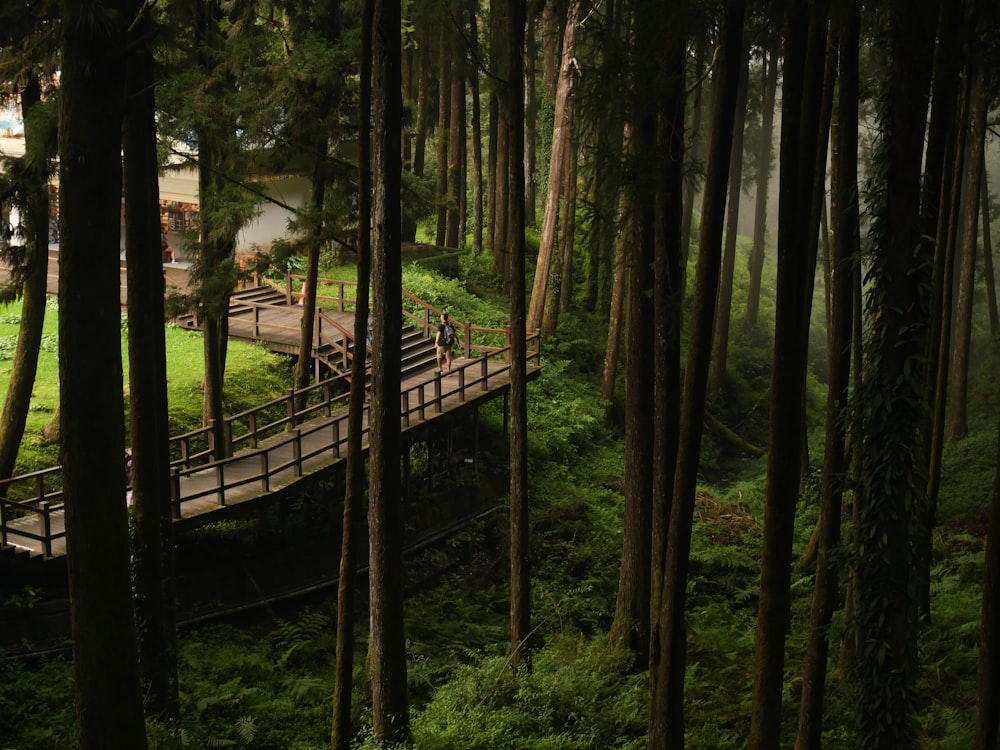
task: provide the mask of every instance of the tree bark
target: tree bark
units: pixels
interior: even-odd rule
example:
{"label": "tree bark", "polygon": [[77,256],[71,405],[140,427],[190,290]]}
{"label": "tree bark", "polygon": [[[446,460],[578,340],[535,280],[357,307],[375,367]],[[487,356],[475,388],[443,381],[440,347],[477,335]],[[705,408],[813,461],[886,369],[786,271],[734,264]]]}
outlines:
{"label": "tree bark", "polygon": [[626,245],[631,234],[624,217],[630,212],[628,199],[622,189],[619,213],[619,240],[616,248],[611,299],[609,307],[609,317],[607,341],[604,360],[601,393],[602,400],[605,404],[604,413],[604,421],[607,428],[614,424],[615,397],[615,386],[617,378],[619,352],[621,344],[622,320],[628,264]]}
{"label": "tree bark", "polygon": [[741,53],[742,63],[737,101],[729,179],[729,195],[726,222],[727,227],[723,255],[713,353],[709,381],[709,393],[720,391],[726,375],[729,333],[740,203],[742,191],[743,144],[749,69],[749,43],[745,43]]}
{"label": "tree bark", "polygon": [[120,309],[121,130],[124,102],[125,19],[130,17],[125,3],[62,3],[60,171],[59,379],[61,440],[60,451],[63,480],[78,747],[82,749],[141,750],[147,746],[140,691],[137,642],[132,606],[125,484]]}
{"label": "tree bark", "polygon": [[969,358],[970,357],[979,211],[979,199],[983,174],[983,152],[985,140],[987,111],[988,107],[986,91],[985,74],[981,61],[972,60],[970,127],[964,191],[967,198],[963,202],[961,253],[954,326],[954,340],[948,403],[949,415],[947,434],[950,440],[958,440],[968,435],[967,406]]}
{"label": "tree bark", "polygon": [[800,704],[796,750],[820,750],[827,666],[830,647],[829,626],[838,604],[839,556],[843,499],[847,473],[847,434],[854,310],[854,282],[852,270],[860,250],[860,235],[857,174],[858,120],[859,10],[856,2],[843,3],[835,12],[839,61],[839,92],[832,155],[831,227],[833,231],[829,269],[829,373],[824,460],[816,569]]}
{"label": "tree bark", "polygon": [[716,82],[713,86],[712,123],[700,226],[699,244],[688,348],[685,370],[673,494],[666,538],[666,551],[662,591],[659,601],[659,634],[655,656],[657,660],[656,680],[651,695],[650,731],[647,746],[651,749],[684,747],[684,692],[687,630],[684,618],[695,501],[721,261],[726,199],[738,87],[741,73],[745,3],[741,0],[726,5]]}
{"label": "tree bark", "polygon": [[164,281],[162,264],[152,42],[155,30],[150,8],[133,0],[130,15],[136,20],[130,28],[132,51],[127,63],[128,105],[125,112],[123,135],[125,190],[125,244],[128,286],[129,416],[133,470],[135,601],[141,673],[147,715],[165,722],[177,721],[179,712],[172,514],[169,478],[170,468],[166,354],[164,322]]}
{"label": "tree bark", "polygon": [[[20,279],[21,316],[16,345],[0,422],[0,478],[8,478],[13,475],[30,406],[42,336],[46,308],[49,224],[47,176],[53,154],[42,151],[34,163],[25,159],[24,177],[30,182],[22,186],[24,197],[21,216],[27,225],[27,244],[24,267],[12,271],[13,281]],[[38,76],[31,76],[21,91],[21,110],[24,115],[26,152],[33,150],[36,143],[54,143],[55,122],[33,117],[33,111],[41,108],[41,88]],[[52,128],[52,134],[45,134],[40,128]]]}
{"label": "tree bark", "polygon": [[524,100],[523,51],[525,44],[525,0],[511,0],[508,21],[508,48],[511,52],[509,60],[510,150],[512,155],[508,180],[511,196],[509,202],[511,359],[510,494],[511,593],[510,598],[511,666],[516,671],[527,666],[530,658],[531,606],[529,489],[528,485],[526,341],[525,286],[525,233]]}
{"label": "tree bark", "polygon": [[793,0],[786,5],[782,100],[777,284],[774,345],[769,406],[770,417],[764,534],[750,737],[750,750],[763,750],[780,745],[785,638],[790,618],[790,589],[792,536],[800,483],[801,432],[804,415],[803,389],[807,365],[808,317],[803,314],[810,299],[817,246],[818,213],[814,211],[815,184],[822,123],[821,112],[826,44],[826,6]]}
{"label": "tree bark", "polygon": [[982,168],[982,184],[980,201],[982,217],[982,235],[985,284],[987,297],[987,302],[990,330],[991,335],[995,335],[1000,329],[1000,316],[998,310],[996,291],[996,281],[993,264],[991,229],[988,180],[988,173],[984,164]]}
{"label": "tree bark", "polygon": [[402,102],[400,93],[401,13],[400,0],[376,0],[373,30],[373,163],[374,185],[373,210],[372,277],[375,302],[373,340],[379,355],[373,361],[371,384],[372,398],[370,417],[369,547],[370,625],[369,659],[371,674],[373,731],[382,743],[408,743],[410,736],[406,673],[406,650],[403,615],[402,514],[400,403],[401,272],[400,219]]}
{"label": "tree bark", "polygon": [[543,222],[539,242],[539,249],[527,318],[528,330],[539,330],[542,325],[553,252],[556,246],[556,232],[558,221],[565,150],[572,131],[572,109],[570,102],[573,86],[573,66],[576,34],[581,6],[580,0],[571,0],[568,8],[563,38],[563,52],[556,93],[550,164]]}
{"label": "tree bark", "polygon": [[683,715],[674,713],[678,708],[676,689],[683,691],[685,661],[666,658],[673,612],[664,599],[668,536],[675,497],[674,493],[679,446],[681,403],[681,323],[684,293],[682,272],[681,221],[683,206],[685,74],[685,4],[679,2],[667,7],[662,16],[662,31],[651,29],[649,35],[642,34],[643,45],[658,49],[658,67],[663,71],[662,86],[655,98],[661,107],[658,117],[658,151],[664,155],[657,187],[657,236],[654,272],[654,356],[655,360],[652,489],[651,589],[650,616],[648,748],[657,748],[666,745],[669,729],[682,743]]}
{"label": "tree bark", "polygon": [[[366,366],[364,357],[355,357],[352,362],[348,422],[348,439],[337,601],[337,625],[331,750],[350,750],[354,735],[351,718],[353,683],[355,609],[358,543],[354,529],[356,515],[362,508],[366,486],[362,447],[365,404]],[[369,314],[369,290],[371,278],[372,161],[371,146],[372,88],[372,34],[375,0],[365,0],[362,7],[361,45],[359,83],[358,223],[357,288],[355,327],[355,341],[365,341]]]}
{"label": "tree bark", "polygon": [[936,4],[892,1],[886,10],[886,71],[879,132],[884,135],[873,158],[883,179],[873,192],[874,209],[881,219],[874,234],[868,300],[870,350],[860,396],[864,417],[861,428],[863,456],[857,496],[858,509],[856,558],[857,692],[855,707],[859,742],[871,747],[917,748],[914,693],[918,670],[916,605],[914,599],[913,510],[923,502],[921,458],[913,445],[926,409],[924,359],[926,352],[932,260],[929,247],[921,241],[920,188],[929,84],[927,60],[931,58],[938,14]]}
{"label": "tree bark", "polygon": [[758,319],[760,294],[766,246],[767,218],[767,211],[773,144],[773,125],[777,83],[778,65],[777,57],[773,52],[769,59],[765,56],[762,63],[763,84],[762,91],[762,123],[758,150],[753,240],[749,260],[749,282],[745,320],[748,325],[756,326]]}

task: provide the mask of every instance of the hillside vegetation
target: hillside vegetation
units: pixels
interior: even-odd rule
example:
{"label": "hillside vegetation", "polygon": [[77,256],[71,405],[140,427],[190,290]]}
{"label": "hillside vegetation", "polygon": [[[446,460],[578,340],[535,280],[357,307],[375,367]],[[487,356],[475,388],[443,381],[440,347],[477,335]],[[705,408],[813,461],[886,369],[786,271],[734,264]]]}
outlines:
{"label": "hillside vegetation", "polygon": [[[547,342],[544,376],[529,390],[533,569],[533,621],[538,645],[531,673],[514,680],[507,664],[508,568],[506,514],[498,513],[407,562],[410,593],[406,608],[413,735],[420,750],[598,750],[645,747],[647,699],[645,665],[631,664],[604,639],[614,609],[621,539],[623,444],[619,431],[603,427],[603,407],[596,395],[606,322],[577,315],[564,320],[557,339]],[[251,623],[218,623],[183,631],[180,659],[183,734],[187,747],[328,748],[336,619],[335,600],[277,613]],[[709,434],[703,450],[705,480],[698,496],[689,596],[687,706],[688,746],[712,750],[743,748],[749,727],[765,479],[764,462]],[[971,748],[984,530],[996,456],[995,389],[986,375],[973,380],[977,416],[969,439],[947,446],[935,551],[932,619],[923,627],[921,695],[930,696],[921,714],[923,747],[935,750]],[[71,673],[64,655],[29,662],[3,661],[0,675],[0,746],[23,748],[72,747]],[[765,445],[769,356],[765,332],[738,332],[732,346],[726,392],[710,407],[714,415],[752,444]],[[405,283],[422,297],[464,318],[504,320],[503,306],[472,295],[456,281],[415,266],[406,270]],[[231,348],[228,396],[234,407],[268,397],[287,367],[280,359],[254,349]],[[788,644],[785,708],[786,744],[792,741],[812,579],[811,569],[803,562],[793,573],[793,625]],[[170,332],[171,418],[182,424],[180,401],[196,399],[201,347],[189,333]],[[832,664],[824,747],[848,748],[847,684]],[[818,514],[817,468],[806,476],[797,516],[795,551],[802,557]],[[364,728],[367,714],[363,633],[355,669],[355,720]],[[815,370],[810,389],[812,446],[820,446],[822,390]],[[164,728],[150,727],[151,747],[163,747]],[[39,383],[39,407],[53,408],[44,385]],[[375,748],[378,743],[361,733],[360,746]],[[812,467],[820,463],[819,448],[812,447]],[[834,626],[838,640],[845,628],[839,618]],[[39,371],[53,377],[52,362]]]}

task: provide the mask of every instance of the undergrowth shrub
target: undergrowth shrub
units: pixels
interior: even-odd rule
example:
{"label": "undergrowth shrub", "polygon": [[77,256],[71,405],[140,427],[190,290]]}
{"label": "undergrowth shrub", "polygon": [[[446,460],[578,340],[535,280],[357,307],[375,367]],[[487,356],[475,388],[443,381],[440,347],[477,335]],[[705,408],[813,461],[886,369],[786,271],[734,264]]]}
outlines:
{"label": "undergrowth shrub", "polygon": [[464,750],[599,750],[645,748],[645,677],[630,670],[627,657],[602,638],[587,639],[568,636],[556,638],[533,655],[533,669],[513,675],[505,656],[485,657],[475,664],[459,668],[450,682],[437,690],[427,707],[414,715],[412,725],[416,745],[424,750],[442,750],[460,747]]}

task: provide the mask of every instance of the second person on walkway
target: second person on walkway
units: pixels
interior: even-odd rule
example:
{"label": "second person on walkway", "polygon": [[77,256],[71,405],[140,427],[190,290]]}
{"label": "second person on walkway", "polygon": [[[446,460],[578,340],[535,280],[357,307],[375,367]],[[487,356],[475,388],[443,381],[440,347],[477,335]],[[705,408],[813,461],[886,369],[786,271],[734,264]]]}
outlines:
{"label": "second person on walkway", "polygon": [[448,313],[444,311],[441,315],[441,322],[437,328],[437,334],[435,342],[437,361],[437,374],[444,374],[445,370],[445,362],[447,365],[447,372],[451,372],[452,362],[452,351],[455,341],[455,330],[450,322]]}

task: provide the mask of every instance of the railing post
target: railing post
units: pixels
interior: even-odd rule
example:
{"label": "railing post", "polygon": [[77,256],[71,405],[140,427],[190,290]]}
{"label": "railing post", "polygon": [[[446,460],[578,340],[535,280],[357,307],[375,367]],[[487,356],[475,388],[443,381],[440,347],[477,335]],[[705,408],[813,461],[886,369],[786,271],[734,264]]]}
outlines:
{"label": "railing post", "polygon": [[286,413],[288,420],[289,428],[296,426],[295,402],[295,392],[293,388],[289,388],[287,391],[286,400]]}
{"label": "railing post", "polygon": [[260,452],[261,470],[261,486],[262,492],[267,493],[270,486],[269,481],[270,477],[269,464],[269,452],[267,450]]}
{"label": "railing post", "polygon": [[224,467],[224,463],[218,463],[214,466],[217,484],[217,494],[219,499],[219,503],[222,507],[226,505],[225,498],[225,490]]}
{"label": "railing post", "polygon": [[333,429],[334,449],[335,457],[339,459],[341,456],[341,442],[340,419],[333,421],[332,425]]}
{"label": "railing post", "polygon": [[292,295],[293,297],[292,286],[291,271],[288,269],[286,269],[285,276],[285,290],[286,304],[291,306],[292,302]]}
{"label": "railing post", "polygon": [[404,426],[408,427],[410,424],[409,397],[409,391],[405,391],[401,393],[401,407]]}
{"label": "railing post", "polygon": [[510,363],[511,359],[511,328],[509,324],[505,326],[505,345],[504,358],[505,362]]}
{"label": "railing post", "polygon": [[297,429],[293,443],[293,456],[294,460],[293,475],[296,477],[302,477],[302,436],[301,429]]}
{"label": "railing post", "polygon": [[173,467],[171,471],[170,484],[170,495],[172,514],[172,519],[177,520],[182,517],[181,506],[180,471],[178,467]]}
{"label": "railing post", "polygon": [[42,501],[41,506],[41,535],[43,538],[44,557],[48,558],[52,557],[51,520],[51,515],[50,503],[47,501]]}
{"label": "railing post", "polygon": [[465,383],[466,367],[461,367],[458,372],[459,386],[459,393],[458,393],[460,402],[465,402]]}
{"label": "railing post", "polygon": [[208,420],[208,427],[207,438],[209,454],[215,461],[221,457],[217,451],[216,440],[216,436],[215,419],[213,418]]}
{"label": "railing post", "polygon": [[440,376],[436,376],[433,382],[435,413],[440,413],[443,411],[442,400],[442,382]]}
{"label": "railing post", "polygon": [[426,400],[425,395],[425,384],[421,383],[419,386],[418,395],[418,415],[420,420],[423,421],[426,419],[425,410],[425,404]]}
{"label": "railing post", "polygon": [[488,357],[485,353],[480,359],[480,372],[481,390],[486,391],[488,390],[488,378],[489,372],[488,361]]}
{"label": "railing post", "polygon": [[223,438],[226,449],[225,456],[230,456],[233,452],[233,435],[232,422],[228,419],[223,422]]}

